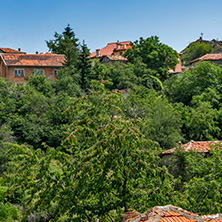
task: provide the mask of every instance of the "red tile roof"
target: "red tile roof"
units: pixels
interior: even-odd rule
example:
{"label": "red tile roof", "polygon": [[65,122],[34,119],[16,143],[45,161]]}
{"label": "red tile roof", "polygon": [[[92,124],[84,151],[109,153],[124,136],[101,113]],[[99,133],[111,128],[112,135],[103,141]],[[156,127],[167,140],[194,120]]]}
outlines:
{"label": "red tile roof", "polygon": [[27,54],[9,53],[2,53],[1,56],[6,66],[43,66],[62,67],[65,60],[65,56],[60,54],[53,54],[49,53],[41,54]]}
{"label": "red tile roof", "polygon": [[[101,49],[100,50],[100,55],[98,57],[100,58],[105,55],[112,55],[116,49],[117,47],[117,42],[113,43],[108,43],[107,46]],[[117,49],[121,51],[125,50],[124,48],[126,44],[126,49],[129,48],[131,48],[131,41],[125,41],[123,42],[119,42],[120,46],[120,49]],[[91,53],[89,57],[89,58],[93,58],[97,57],[96,55],[96,51],[95,51]]]}
{"label": "red tile roof", "polygon": [[191,61],[190,64],[194,63],[195,62],[203,60],[206,61],[213,61],[222,60],[222,54],[207,54],[203,56]]}
{"label": "red tile roof", "polygon": [[122,43],[124,44],[120,43],[118,44],[120,44],[118,49],[116,48],[115,47],[114,51],[124,51],[129,48],[133,48],[132,47],[130,43],[132,42],[127,43],[129,44]]}
{"label": "red tile roof", "polygon": [[5,53],[18,53],[25,54],[25,52],[23,52],[9,48],[0,48],[0,50],[4,52]]}
{"label": "red tile roof", "polygon": [[[191,141],[187,143],[182,145],[182,144],[178,146],[181,146],[184,150],[184,151],[188,152],[189,151],[194,151],[198,152],[205,153],[209,152],[210,149],[212,149],[210,145],[213,145],[218,143],[222,143],[222,141],[195,141],[191,140]],[[168,150],[167,150],[161,153],[161,157],[163,155],[170,154],[176,151],[177,149],[178,148],[173,148]]]}
{"label": "red tile roof", "polygon": [[169,205],[165,206],[157,206],[153,208],[142,214],[140,214],[137,212],[129,212],[124,214],[123,217],[123,222],[142,222],[140,221],[147,222],[201,222],[215,222],[222,222],[222,215],[220,214],[214,215],[200,216],[196,214],[187,211],[175,206]]}

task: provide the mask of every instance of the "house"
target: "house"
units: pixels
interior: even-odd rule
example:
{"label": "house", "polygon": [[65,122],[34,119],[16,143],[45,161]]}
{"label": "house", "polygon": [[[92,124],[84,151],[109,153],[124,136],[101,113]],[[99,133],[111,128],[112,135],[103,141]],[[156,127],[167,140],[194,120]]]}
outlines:
{"label": "house", "polygon": [[191,141],[185,144],[182,144],[180,141],[178,147],[173,148],[165,151],[160,154],[160,156],[162,160],[161,162],[166,165],[169,163],[169,159],[171,158],[173,153],[176,152],[181,149],[185,151],[186,152],[192,151],[200,153],[204,153],[207,156],[209,156],[209,152],[212,148],[212,145],[219,144],[221,144],[222,142],[222,141],[195,141],[191,140]]}
{"label": "house", "polygon": [[218,65],[222,65],[222,54],[207,54],[203,56],[195,59],[190,62],[191,67],[192,66],[196,66],[195,65],[202,61],[210,61],[210,62],[215,64]]}
{"label": "house", "polygon": [[21,51],[21,48],[18,48],[18,50],[16,50],[9,48],[0,48],[0,53],[13,53],[26,54],[26,53]]}
{"label": "house", "polygon": [[121,58],[123,53],[129,48],[132,48],[132,42],[130,41],[126,41],[120,42],[118,41],[113,43],[108,43],[105,48],[100,49],[96,49],[96,51],[95,51],[90,54],[89,58],[93,59],[96,58],[102,58],[104,56],[113,56],[111,55],[120,56],[115,58]]}
{"label": "house", "polygon": [[128,212],[123,215],[123,222],[192,222],[222,222],[222,214],[200,216],[191,212],[189,212],[179,207],[169,205],[165,206],[157,206],[152,208],[146,212],[142,214],[139,213],[134,211],[135,212]]}
{"label": "house", "polygon": [[43,74],[48,78],[53,79],[56,75],[58,71],[58,69],[62,67],[65,60],[65,59],[64,55],[54,54],[50,53],[38,54],[36,51],[36,54],[27,54],[23,52],[10,50],[7,49],[7,50],[0,48],[1,51],[3,51],[0,55],[0,77],[6,78],[8,82],[9,81],[12,81],[17,83],[21,83],[24,82],[25,77],[27,77],[30,75],[35,74],[33,75]]}

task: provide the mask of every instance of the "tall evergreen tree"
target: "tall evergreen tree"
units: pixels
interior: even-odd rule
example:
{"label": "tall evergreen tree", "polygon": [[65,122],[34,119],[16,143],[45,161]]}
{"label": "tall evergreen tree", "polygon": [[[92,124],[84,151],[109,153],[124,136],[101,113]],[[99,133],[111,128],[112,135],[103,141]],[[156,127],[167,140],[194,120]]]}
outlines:
{"label": "tall evergreen tree", "polygon": [[79,67],[81,78],[81,82],[80,84],[82,89],[86,89],[88,84],[88,78],[90,75],[92,71],[91,68],[92,68],[91,63],[91,61],[89,57],[90,53],[88,48],[84,40],[81,46],[81,51],[79,63]]}
{"label": "tall evergreen tree", "polygon": [[50,52],[58,54],[65,54],[66,60],[64,66],[68,66],[72,65],[77,66],[80,53],[78,39],[69,24],[67,26],[62,33],[63,34],[57,34],[59,33],[55,32],[54,37],[56,39],[52,40],[46,41],[46,43],[48,47]]}
{"label": "tall evergreen tree", "polygon": [[64,54],[68,45],[73,45],[73,47],[78,48],[79,44],[78,42],[78,38],[76,38],[75,34],[69,24],[64,28],[64,32],[62,32],[62,34],[55,32],[54,37],[56,39],[52,40],[46,41],[46,43],[48,47],[50,52],[58,54]]}

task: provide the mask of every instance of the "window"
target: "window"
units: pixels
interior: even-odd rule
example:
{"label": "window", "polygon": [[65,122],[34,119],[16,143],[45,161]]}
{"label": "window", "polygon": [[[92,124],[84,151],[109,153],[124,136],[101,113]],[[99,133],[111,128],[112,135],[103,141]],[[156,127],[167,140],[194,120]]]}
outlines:
{"label": "window", "polygon": [[58,69],[54,69],[53,72],[55,79],[57,77],[59,70]]}
{"label": "window", "polygon": [[17,77],[24,77],[24,69],[14,69],[14,76]]}
{"label": "window", "polygon": [[120,55],[124,54],[122,53],[124,52],[120,52]]}
{"label": "window", "polygon": [[44,73],[44,69],[34,69],[34,75],[43,75]]}

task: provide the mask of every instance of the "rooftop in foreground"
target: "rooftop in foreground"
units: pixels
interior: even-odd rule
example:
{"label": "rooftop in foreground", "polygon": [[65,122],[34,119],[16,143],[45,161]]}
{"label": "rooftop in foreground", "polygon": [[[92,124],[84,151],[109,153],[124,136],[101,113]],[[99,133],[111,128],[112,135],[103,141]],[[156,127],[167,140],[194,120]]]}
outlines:
{"label": "rooftop in foreground", "polygon": [[123,215],[123,222],[174,222],[222,222],[222,216],[221,214],[202,216],[200,216],[191,212],[185,210],[179,207],[174,206],[170,205],[166,205],[168,206],[157,206],[153,208],[142,214],[139,213],[134,211],[135,212],[128,212]]}

